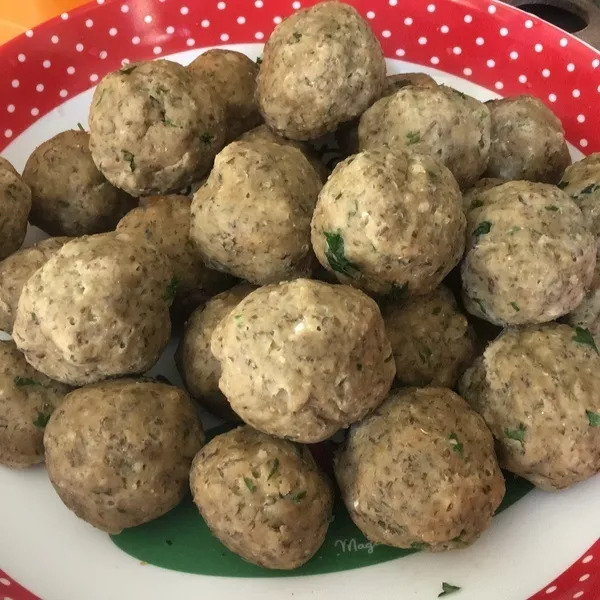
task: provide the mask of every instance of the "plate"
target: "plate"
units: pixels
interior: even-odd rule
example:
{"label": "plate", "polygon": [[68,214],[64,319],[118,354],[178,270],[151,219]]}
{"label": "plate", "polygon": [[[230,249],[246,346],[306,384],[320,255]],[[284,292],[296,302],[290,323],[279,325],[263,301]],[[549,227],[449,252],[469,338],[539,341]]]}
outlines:
{"label": "plate", "polygon": [[[437,598],[445,581],[462,589],[451,597],[460,600],[599,600],[600,588],[600,476],[567,490],[552,494],[530,489],[509,476],[512,504],[494,519],[491,528],[471,548],[444,554],[405,553],[367,543],[340,513],[322,551],[299,573],[266,572],[233,557],[218,542],[208,537],[201,519],[186,501],[167,517],[112,539],[77,519],[61,504],[41,467],[21,472],[0,467],[0,600],[102,600],[218,597],[225,600],[272,600],[295,599],[358,600],[377,594],[381,599],[428,600]],[[256,58],[273,27],[293,11],[316,3],[312,0],[99,0],[49,21],[0,48],[0,150],[20,170],[34,147],[58,132],[85,123],[93,86],[104,74],[134,60],[167,57],[186,64],[204,48],[226,45]],[[600,149],[600,129],[596,123],[600,94],[600,54],[584,43],[534,17],[493,0],[439,0],[412,2],[405,0],[351,0],[382,41],[390,72],[422,71],[480,99],[531,92],[542,99],[563,121],[574,158]],[[153,371],[179,381],[172,362],[173,343]],[[42,233],[31,227],[26,244],[40,238]]]}

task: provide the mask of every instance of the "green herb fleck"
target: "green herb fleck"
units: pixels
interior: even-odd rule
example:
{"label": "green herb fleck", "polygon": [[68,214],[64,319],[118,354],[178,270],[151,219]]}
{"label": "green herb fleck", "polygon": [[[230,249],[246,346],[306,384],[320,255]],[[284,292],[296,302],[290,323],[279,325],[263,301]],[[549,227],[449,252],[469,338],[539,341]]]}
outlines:
{"label": "green herb fleck", "polygon": [[464,542],[462,538],[463,533],[464,535],[464,529],[459,536],[454,537],[451,541],[454,543],[458,543],[463,544]]}
{"label": "green herb fleck", "polygon": [[600,427],[600,414],[589,410],[586,410],[586,415],[588,419],[589,425],[593,427]]}
{"label": "green herb fleck", "polygon": [[83,126],[79,121],[77,124],[78,129],[81,131],[85,132],[85,128]]}
{"label": "green herb fleck", "polygon": [[473,236],[478,237],[482,235],[488,234],[490,231],[492,226],[491,222],[487,221],[483,221],[477,226],[473,232]]}
{"label": "green herb fleck", "polygon": [[459,91],[460,90],[453,89],[454,92],[462,98],[465,99],[467,98],[467,95]]}
{"label": "green herb fleck", "polygon": [[275,458],[273,462],[273,464],[268,475],[267,480],[269,480],[278,472],[279,468],[279,459]]}
{"label": "green herb fleck", "polygon": [[513,234],[521,230],[522,228],[518,226],[513,226],[508,232],[509,234]]}
{"label": "green herb fleck", "polygon": [[560,189],[565,189],[569,184],[569,182],[567,181],[562,181],[556,185]]}
{"label": "green herb fleck", "polygon": [[510,439],[517,441],[521,443],[522,447],[524,447],[524,439],[527,428],[522,422],[517,429],[511,429],[505,428],[504,431],[505,435]]}
{"label": "green herb fleck", "polygon": [[479,198],[475,198],[472,202],[470,207],[471,209],[475,209],[483,206],[484,205],[483,201]]}
{"label": "green herb fleck", "polygon": [[462,457],[464,457],[464,449],[463,444],[459,441],[456,433],[451,433],[448,437],[448,438],[451,442],[453,449],[454,452],[458,453]]}
{"label": "green herb fleck", "polygon": [[420,142],[420,133],[417,131],[411,131],[406,134],[406,141],[407,145],[412,145],[417,143]]}
{"label": "green herb fleck", "polygon": [[411,545],[411,549],[418,550],[420,551],[426,549],[428,546],[428,544],[424,542],[413,542]]}
{"label": "green herb fleck", "polygon": [[584,195],[592,193],[600,189],[600,184],[590,184],[580,191],[578,195]]}
{"label": "green herb fleck", "polygon": [[122,152],[124,160],[129,163],[131,172],[134,172],[136,167],[135,162],[135,156],[130,152],[126,150],[123,150]]}
{"label": "green herb fleck", "polygon": [[45,413],[38,411],[36,419],[33,420],[33,425],[36,427],[41,428],[45,428],[50,418],[52,413]]}
{"label": "green herb fleck", "polygon": [[179,281],[177,277],[173,276],[167,286],[164,298],[165,301],[169,307],[173,304],[177,291],[179,285]]}
{"label": "green herb fleck", "polygon": [[579,327],[576,327],[574,336],[573,336],[572,340],[579,344],[586,345],[593,349],[596,353],[600,355],[600,352],[590,331],[587,329]]}
{"label": "green herb fleck", "polygon": [[258,66],[260,66],[262,64],[263,60],[262,56],[258,56],[255,61]]}
{"label": "green herb fleck", "polygon": [[330,266],[333,270],[349,277],[354,277],[358,267],[344,256],[344,240],[340,233],[324,232],[327,244],[327,249],[325,254]]}
{"label": "green herb fleck", "polygon": [[254,482],[250,478],[244,477],[244,481],[246,486],[250,492],[254,493],[256,490],[256,486]]}
{"label": "green herb fleck", "polygon": [[544,208],[548,211],[554,212],[559,211],[559,207],[558,207],[555,205],[548,205]]}
{"label": "green herb fleck", "polygon": [[481,311],[484,315],[487,315],[487,312],[484,304],[483,301],[477,298],[472,298],[472,301],[478,305]]}
{"label": "green herb fleck", "polygon": [[243,323],[243,317],[241,314],[240,314],[233,315],[238,327],[241,327]]}
{"label": "green herb fleck", "polygon": [[208,145],[211,144],[214,138],[215,137],[211,134],[209,133],[205,133],[200,136],[201,141]]}
{"label": "green herb fleck", "polygon": [[305,498],[307,494],[307,493],[306,489],[302,491],[291,495],[290,498],[295,504],[300,504],[301,501]]}
{"label": "green herb fleck", "polygon": [[461,590],[461,587],[457,586],[444,582],[442,584],[442,591],[438,596],[438,597],[442,597],[453,593]]}
{"label": "green herb fleck", "polygon": [[515,312],[520,312],[520,307],[514,302],[510,302],[511,307],[513,308]]}
{"label": "green herb fleck", "polygon": [[20,376],[15,376],[13,380],[15,386],[20,387],[29,386],[33,386],[46,387],[42,383],[31,378]]}
{"label": "green herb fleck", "polygon": [[164,122],[165,126],[175,128],[179,128],[181,127],[166,117],[163,118],[163,124]]}
{"label": "green herb fleck", "polygon": [[136,64],[127,64],[129,65],[125,65],[120,69],[120,73],[125,74],[129,74],[135,70],[137,66]]}

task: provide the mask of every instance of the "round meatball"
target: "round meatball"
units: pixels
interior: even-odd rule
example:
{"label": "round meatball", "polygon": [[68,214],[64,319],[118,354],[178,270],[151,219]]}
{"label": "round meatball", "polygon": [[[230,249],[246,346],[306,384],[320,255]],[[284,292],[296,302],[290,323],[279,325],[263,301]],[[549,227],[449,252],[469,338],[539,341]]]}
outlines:
{"label": "round meatball", "polygon": [[195,80],[186,68],[176,63],[165,60],[158,60],[128,65],[104,78],[95,89],[89,116],[91,154],[98,168],[111,183],[133,195],[164,194],[182,189],[201,177],[211,167],[215,154],[222,148],[225,137],[225,120],[224,109],[205,84]]}
{"label": "round meatball", "polygon": [[361,151],[386,146],[393,151],[409,149],[434,156],[449,168],[462,188],[469,188],[480,178],[487,166],[490,143],[490,116],[488,107],[475,99],[446,86],[427,87],[410,85],[402,88],[392,95],[383,98],[377,102],[361,116],[359,128],[359,142]]}
{"label": "round meatball", "polygon": [[49,478],[64,504],[78,516],[95,527],[112,534],[150,521],[164,514],[176,506],[186,494],[189,470],[193,458],[204,442],[204,435],[192,402],[184,391],[169,385],[141,380],[123,379],[90,385],[70,393],[51,417],[44,435],[46,462]]}
{"label": "round meatball", "polygon": [[291,139],[306,140],[317,138],[336,129],[339,124],[359,116],[374,100],[380,97],[384,84],[386,68],[382,49],[377,39],[367,24],[353,7],[343,3],[330,1],[296,12],[277,26],[266,44],[258,79],[257,97],[260,109],[267,124],[278,133]]}
{"label": "round meatball", "polygon": [[486,173],[488,177],[495,177],[508,180],[527,180],[546,183],[558,183],[571,160],[562,125],[558,117],[537,98],[526,94],[515,97],[489,101],[487,105],[490,110],[492,126],[489,159]]}
{"label": "round meatball", "polygon": [[396,377],[401,386],[437,386],[453,388],[459,377],[474,357],[475,349],[475,333],[465,317],[459,310],[453,294],[446,287],[442,286],[428,295],[412,298],[400,303],[396,302],[389,302],[383,310],[383,316],[387,335],[390,341],[396,365]]}
{"label": "round meatball", "polygon": [[463,209],[466,214],[471,208],[477,208],[482,206],[483,200],[479,197],[481,193],[489,190],[505,183],[505,180],[494,178],[483,178],[478,181],[470,188],[463,193]]}
{"label": "round meatball", "polygon": [[465,372],[459,384],[461,392],[473,408],[482,415],[497,440],[496,446],[501,466],[527,479],[544,490],[563,489],[600,471],[600,357],[590,332],[555,323],[545,325],[508,329],[489,345],[482,356]]}
{"label": "round meatball", "polygon": [[30,364],[53,379],[74,385],[82,385],[110,377],[144,372],[155,363],[170,337],[169,306],[174,294],[172,274],[168,260],[151,245],[133,237],[112,233],[79,238],[66,244],[29,279],[23,288],[19,302],[13,332],[14,339]]}
{"label": "round meatball", "polygon": [[294,569],[306,563],[322,545],[331,519],[333,503],[332,486],[324,474],[319,471],[309,450],[292,442],[271,437],[244,425],[214,438],[194,458],[190,476],[190,483],[194,501],[213,534],[233,552],[250,562],[270,569]]}
{"label": "round meatball", "polygon": [[261,122],[261,118],[255,98],[256,90],[256,80],[259,70],[257,64],[242,53],[236,51],[224,49],[211,49],[198,56],[188,67],[195,78],[208,87],[224,108],[226,120],[226,141],[232,141]]}
{"label": "round meatball", "polygon": [[177,283],[172,314],[182,321],[198,306],[214,295],[232,286],[235,280],[230,276],[207,268],[194,251],[189,238],[191,200],[185,196],[157,196],[146,200],[145,205],[135,209],[125,216],[118,224],[117,231],[141,237],[158,248],[170,260],[172,270]]}
{"label": "round meatball", "polygon": [[31,190],[17,173],[9,162],[4,160],[0,165],[0,260],[5,258],[17,251],[23,242],[27,231],[28,219],[31,207]]}
{"label": "round meatball", "polygon": [[214,167],[205,185],[196,192],[192,204],[190,237],[199,255],[207,265],[257,284],[265,284],[308,274],[310,265],[310,221],[321,185],[319,177],[300,151],[292,147],[266,142],[233,142],[217,155]]}
{"label": "round meatball", "polygon": [[581,211],[567,195],[556,187],[546,184],[522,181],[506,183],[478,195],[482,205],[469,211],[467,252],[462,267],[463,296],[466,308],[472,314],[499,326],[540,323],[553,320],[568,313],[578,306],[592,280],[596,258],[595,240],[586,227]]}
{"label": "round meatball", "polygon": [[62,401],[64,397],[70,390],[68,386],[51,380],[30,366],[12,341],[0,341],[0,465],[16,468],[23,468],[44,462],[43,436],[45,427],[53,411]]}
{"label": "round meatball", "polygon": [[347,159],[338,165],[321,191],[312,220],[312,244],[319,262],[338,277],[340,281],[380,294],[401,291],[413,295],[428,293],[434,289],[459,261],[464,249],[465,237],[465,221],[459,189],[450,171],[430,156],[381,149],[366,151]]}
{"label": "round meatball", "polygon": [[239,421],[239,417],[232,410],[228,400],[219,389],[219,381],[221,370],[219,362],[213,355],[211,351],[211,337],[216,327],[254,288],[248,285],[240,285],[216,296],[207,302],[205,306],[196,310],[186,323],[176,355],[176,361],[178,369],[186,388],[194,399],[210,412],[215,414],[226,420]]}
{"label": "round meatball", "polygon": [[600,153],[595,153],[575,163],[567,168],[559,185],[576,203],[582,211],[586,224],[596,239],[600,247]]}
{"label": "round meatball", "polygon": [[401,548],[417,547],[437,551],[463,547],[475,541],[488,526],[505,493],[505,483],[494,453],[493,437],[480,416],[474,412],[460,396],[445,388],[410,388],[392,394],[371,416],[352,428],[334,463],[336,477],[345,503],[352,519],[370,541]]}
{"label": "round meatball", "polygon": [[221,366],[220,388],[230,402],[233,409],[245,422],[266,433],[306,443],[319,442],[362,418],[380,404],[389,390],[395,374],[395,365],[380,312],[376,303],[362,292],[353,288],[303,279],[263,287],[251,293],[226,317],[217,325],[212,337],[211,349]]}
{"label": "round meatball", "polygon": [[31,187],[32,196],[31,223],[51,235],[79,236],[104,232],[112,230],[123,215],[135,206],[136,201],[123,191],[112,186],[96,168],[89,149],[89,134],[84,131],[66,131],[57,135],[36,148],[27,161],[23,174],[23,180]]}
{"label": "round meatball", "polygon": [[19,299],[23,288],[28,279],[56,253],[71,238],[64,237],[60,238],[51,238],[41,241],[33,246],[18,251],[0,263],[0,329],[8,333],[12,332]]}

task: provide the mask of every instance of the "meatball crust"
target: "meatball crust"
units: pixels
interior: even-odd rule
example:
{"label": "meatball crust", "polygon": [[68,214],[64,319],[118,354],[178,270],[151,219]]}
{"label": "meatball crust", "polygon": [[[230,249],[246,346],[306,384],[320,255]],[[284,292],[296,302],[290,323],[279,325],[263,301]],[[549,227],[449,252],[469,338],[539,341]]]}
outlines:
{"label": "meatball crust", "polygon": [[235,280],[226,274],[207,268],[194,251],[189,238],[191,200],[187,196],[174,195],[170,196],[157,196],[146,200],[144,205],[133,210],[120,221],[117,227],[118,232],[140,237],[153,245],[170,260],[173,274],[177,282],[176,292],[172,313],[183,321],[197,307],[214,295],[232,286]]}
{"label": "meatball crust", "polygon": [[450,171],[430,156],[401,152],[393,153],[383,148],[363,152],[347,159],[338,165],[321,191],[312,220],[312,244],[319,262],[342,281],[378,294],[385,294],[400,289],[412,295],[428,293],[434,289],[459,261],[464,249],[465,222],[459,189]]}
{"label": "meatball crust", "polygon": [[98,84],[93,97],[89,118],[90,130],[90,150],[97,167],[112,184],[135,196],[154,194],[165,194],[182,189],[201,177],[211,167],[215,154],[222,148],[225,137],[225,117],[223,107],[206,86],[195,79],[185,67],[167,60],[157,60],[128,65],[108,75]]}
{"label": "meatball crust", "polygon": [[228,400],[219,389],[219,380],[221,373],[220,363],[211,352],[211,337],[216,327],[255,287],[241,284],[228,291],[219,294],[207,302],[205,306],[196,310],[186,322],[176,355],[176,361],[178,369],[186,388],[194,399],[210,412],[226,420],[239,421],[239,417],[232,410]]}
{"label": "meatball crust", "polygon": [[230,402],[233,409],[245,422],[266,433],[306,443],[319,442],[362,418],[380,404],[389,390],[395,374],[395,368],[389,342],[386,337],[382,318],[376,303],[362,292],[353,288],[303,279],[263,287],[251,293],[226,317],[217,325],[212,337],[211,348],[222,369],[219,386]]}
{"label": "meatball crust", "polygon": [[448,388],[409,388],[394,393],[368,418],[351,428],[345,444],[338,453],[334,463],[335,473],[344,501],[352,519],[370,541],[401,548],[422,547],[432,552],[463,547],[475,541],[488,526],[505,493],[505,483],[494,453],[493,437],[481,417],[469,408],[464,400]]}
{"label": "meatball crust", "polygon": [[70,390],[68,386],[51,380],[30,366],[12,341],[0,341],[0,465],[16,468],[23,468],[44,462],[43,434],[46,424],[52,412],[62,401],[64,397]]}
{"label": "meatball crust", "polygon": [[199,255],[207,265],[257,284],[265,284],[308,274],[311,256],[310,233],[310,221],[321,185],[319,178],[300,150],[291,147],[268,142],[233,142],[218,154],[214,167],[205,185],[196,192],[192,203],[190,237]]}
{"label": "meatball crust", "polygon": [[475,353],[475,332],[459,309],[452,292],[445,286],[441,286],[428,295],[408,299],[402,302],[389,302],[382,311],[386,332],[390,341],[396,365],[396,380],[403,386],[427,386],[454,387],[459,377],[472,360]]}
{"label": "meatball crust", "polygon": [[487,105],[490,110],[492,126],[491,131],[491,143],[486,176],[510,180],[525,180],[556,184],[561,178],[566,168],[571,162],[562,124],[556,115],[537,98],[527,95],[488,101]]}
{"label": "meatball crust", "polygon": [[463,296],[466,309],[472,314],[499,326],[539,323],[553,320],[568,313],[580,304],[592,280],[596,258],[595,240],[586,227],[581,211],[567,195],[556,187],[546,184],[517,181],[503,184],[478,195],[482,205],[468,212],[467,251],[462,267]]}
{"label": "meatball crust", "polygon": [[566,320],[570,325],[588,329],[593,336],[600,342],[600,263],[597,262],[594,273],[591,285],[587,291],[582,301],[572,312],[567,315]]}
{"label": "meatball crust", "polygon": [[18,303],[23,287],[29,278],[42,266],[66,243],[72,238],[63,237],[61,238],[50,238],[42,241],[32,246],[18,251],[0,263],[0,330],[12,333]]}
{"label": "meatball crust", "polygon": [[600,470],[600,428],[596,426],[600,411],[600,359],[589,333],[560,324],[553,323],[506,330],[488,346],[482,356],[465,372],[459,384],[460,392],[474,409],[482,415],[497,441],[496,447],[501,466],[527,479],[540,488],[547,490],[562,489],[591,476]]}
{"label": "meatball crust", "polygon": [[120,218],[135,206],[135,200],[109,183],[95,165],[89,149],[89,134],[84,131],[65,131],[55,136],[35,149],[27,161],[23,174],[23,179],[31,189],[32,195],[31,223],[51,235],[60,236],[78,236],[105,232],[114,229]]}
{"label": "meatball crust", "polygon": [[187,490],[188,475],[192,460],[204,442],[204,434],[192,402],[184,391],[173,386],[144,380],[120,379],[83,387],[69,394],[51,417],[44,435],[46,462],[49,478],[64,504],[78,516],[95,527],[112,534],[150,521],[168,512],[182,500]]}
{"label": "meatball crust", "polygon": [[470,188],[463,193],[463,209],[466,214],[471,208],[477,208],[482,205],[483,201],[479,196],[482,193],[506,183],[504,179],[490,178],[485,177],[479,180]]}
{"label": "meatball crust", "polygon": [[260,115],[255,97],[256,93],[256,80],[259,70],[257,64],[242,53],[236,51],[224,49],[211,49],[201,54],[188,66],[193,76],[208,87],[224,108],[226,120],[226,142],[232,141],[245,132],[260,124],[262,119]]}
{"label": "meatball crust", "polygon": [[384,84],[386,68],[382,49],[377,39],[367,24],[352,6],[338,2],[324,2],[312,7],[296,12],[276,27],[266,44],[258,79],[257,96],[260,109],[267,124],[276,132],[288,138],[300,140],[315,139],[336,129],[339,124],[359,116],[373,101],[381,96]]}
{"label": "meatball crust", "polygon": [[317,551],[323,543],[332,514],[333,498],[332,486],[324,474],[319,471],[309,450],[292,442],[271,437],[248,426],[243,426],[215,437],[194,458],[190,476],[190,483],[194,501],[213,534],[233,552],[250,562],[270,569],[294,569],[306,563]]}
{"label": "meatball crust", "polygon": [[31,365],[56,380],[75,385],[82,385],[110,377],[144,372],[155,363],[169,339],[171,329],[169,315],[169,293],[172,286],[172,275],[168,261],[155,247],[134,237],[112,233],[79,238],[66,244],[25,283],[18,305],[13,335],[17,345]]}
{"label": "meatball crust", "polygon": [[31,190],[18,174],[9,162],[3,159],[0,165],[0,261],[17,251],[23,242],[27,231],[28,219],[31,207]]}
{"label": "meatball crust", "polygon": [[409,149],[433,156],[449,168],[462,189],[470,187],[481,177],[487,166],[490,143],[490,118],[488,106],[447,86],[426,87],[413,85],[401,88],[397,92],[378,101],[361,116],[359,128],[359,142],[361,151],[384,146],[395,152]]}

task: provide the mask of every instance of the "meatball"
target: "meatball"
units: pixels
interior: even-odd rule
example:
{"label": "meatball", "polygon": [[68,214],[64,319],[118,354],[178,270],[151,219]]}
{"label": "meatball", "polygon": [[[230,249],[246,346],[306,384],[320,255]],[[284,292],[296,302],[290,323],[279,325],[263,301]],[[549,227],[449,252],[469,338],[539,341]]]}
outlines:
{"label": "meatball", "polygon": [[380,404],[389,390],[395,374],[393,358],[381,315],[376,303],[362,292],[353,288],[303,279],[263,287],[251,293],[226,317],[217,325],[212,337],[211,348],[221,367],[220,388],[230,402],[233,409],[245,422],[264,432],[306,443],[319,442],[362,418]]}
{"label": "meatball", "polygon": [[557,183],[571,160],[562,125],[558,117],[537,98],[525,95],[488,102],[492,121],[489,161],[486,173],[488,177],[494,177],[510,180],[527,180],[546,183]]}
{"label": "meatball", "polygon": [[25,284],[19,301],[13,333],[17,345],[31,365],[56,380],[75,385],[82,385],[110,377],[144,372],[155,363],[170,337],[169,305],[173,298],[173,280],[168,260],[152,246],[134,237],[111,233],[79,238],[66,244],[37,271]]}
{"label": "meatball", "polygon": [[334,464],[336,477],[345,503],[352,519],[370,541],[401,548],[417,547],[437,551],[463,547],[475,541],[488,526],[505,493],[505,483],[494,453],[493,437],[480,416],[474,412],[460,396],[445,388],[410,388],[393,393],[368,419],[352,427],[344,445],[337,455]]}
{"label": "meatball", "polygon": [[482,206],[469,210],[467,253],[462,268],[463,296],[466,308],[472,314],[499,326],[540,323],[553,320],[571,311],[581,302],[593,276],[596,257],[595,240],[586,227],[581,211],[567,195],[556,187],[546,184],[519,181],[504,184],[479,194]]}
{"label": "meatball", "polygon": [[461,392],[473,408],[482,415],[497,440],[496,446],[501,466],[527,479],[544,490],[563,489],[600,471],[600,356],[590,333],[584,329],[574,329],[565,324],[551,324],[508,329],[489,345],[482,356],[465,372],[459,384]]}
{"label": "meatball", "polygon": [[567,168],[559,185],[575,202],[581,208],[586,224],[600,245],[600,153],[595,153],[575,163]]}
{"label": "meatball", "polygon": [[196,310],[186,323],[176,356],[177,367],[188,391],[204,408],[226,420],[238,421],[239,417],[234,413],[226,397],[220,392],[218,383],[221,373],[219,361],[214,357],[211,351],[211,337],[216,327],[254,288],[248,285],[240,285],[216,296],[207,302],[205,306]]}
{"label": "meatball", "polygon": [[190,477],[190,483],[194,501],[213,534],[233,552],[250,562],[270,569],[294,569],[306,563],[322,545],[331,519],[333,502],[332,486],[324,474],[319,471],[309,450],[292,442],[271,437],[248,426],[243,426],[214,438],[198,453],[193,462]]}
{"label": "meatball", "polygon": [[481,206],[483,201],[480,197],[480,194],[507,182],[503,179],[491,178],[483,178],[478,181],[470,188],[463,193],[463,209],[466,214],[471,208],[477,208]]}
{"label": "meatball", "polygon": [[361,150],[373,149],[383,145],[394,151],[409,149],[434,156],[450,169],[462,189],[468,188],[476,182],[486,169],[490,144],[490,116],[488,106],[447,86],[427,87],[413,85],[402,88],[392,95],[383,98],[377,102],[361,116],[359,128],[359,142]]}
{"label": "meatball", "polygon": [[600,263],[596,263],[593,279],[590,287],[587,291],[583,300],[572,312],[567,315],[566,320],[570,325],[588,329],[593,336],[600,342]]}
{"label": "meatball", "polygon": [[459,261],[464,249],[465,222],[459,189],[450,171],[430,156],[401,152],[393,153],[383,148],[363,152],[347,159],[338,165],[321,191],[312,220],[312,244],[319,262],[342,281],[378,294],[401,291],[413,295],[428,293],[434,289]]}
{"label": "meatball", "polygon": [[45,427],[52,412],[62,401],[64,397],[70,390],[68,386],[51,380],[30,366],[12,341],[0,341],[0,465],[16,468],[23,468],[44,462],[43,436]]}
{"label": "meatball", "polygon": [[135,206],[135,200],[124,192],[112,186],[96,168],[89,149],[89,134],[84,131],[66,131],[57,135],[36,148],[27,161],[23,174],[23,180],[31,187],[32,196],[31,223],[51,235],[79,236],[104,232],[112,230],[123,215]]}
{"label": "meatball", "polygon": [[63,237],[61,238],[50,238],[42,241],[30,247],[20,250],[0,263],[0,330],[12,333],[18,303],[22,290],[28,279],[56,253],[70,238]]}
{"label": "meatball", "polygon": [[306,140],[315,139],[336,129],[339,124],[359,116],[374,100],[380,97],[384,84],[386,68],[382,49],[377,39],[367,24],[352,6],[338,2],[323,2],[313,7],[296,12],[277,26],[266,44],[258,79],[257,96],[260,109],[267,124],[278,133],[291,139]]}
{"label": "meatball", "polygon": [[172,314],[182,321],[198,306],[214,295],[232,286],[235,280],[229,276],[206,267],[193,250],[189,237],[191,200],[185,196],[160,196],[146,199],[145,205],[135,209],[125,216],[118,224],[117,231],[128,234],[140,236],[155,246],[170,260],[172,269],[177,285]]}
{"label": "meatball", "polygon": [[291,147],[268,142],[233,142],[217,155],[214,167],[206,184],[197,191],[192,202],[190,237],[199,255],[207,265],[257,284],[265,284],[308,274],[310,265],[310,221],[321,185],[317,174],[300,151]]}
{"label": "meatball", "polygon": [[51,417],[44,435],[46,462],[49,478],[64,504],[78,516],[95,527],[112,534],[150,521],[164,514],[176,506],[186,494],[189,470],[193,458],[204,442],[204,435],[192,402],[183,390],[160,383],[130,379],[121,379],[87,386],[70,393]]}
{"label": "meatball", "polygon": [[474,357],[475,349],[475,333],[465,317],[459,310],[453,294],[446,287],[442,286],[428,295],[412,298],[400,303],[391,301],[384,307],[383,316],[386,330],[395,360],[397,381],[404,386],[429,386],[454,387],[459,377]]}
{"label": "meatball", "polygon": [[225,119],[223,107],[204,84],[195,80],[186,68],[166,59],[128,65],[104,78],[95,89],[89,116],[91,154],[98,168],[111,183],[134,196],[153,194],[164,194],[182,189],[201,177],[211,167],[215,154],[222,148],[225,137]]}
{"label": "meatball", "polygon": [[226,141],[232,141],[261,122],[261,118],[255,98],[256,90],[256,80],[258,73],[258,65],[242,53],[225,49],[211,49],[198,56],[189,66],[192,76],[208,87],[224,108],[226,120]]}
{"label": "meatball", "polygon": [[17,173],[9,162],[4,159],[0,166],[0,260],[7,257],[19,249],[25,238],[31,206],[31,191],[27,185]]}
{"label": "meatball", "polygon": [[7,170],[11,172],[16,175],[18,175],[17,171],[11,163],[6,159],[1,156],[0,157],[0,171],[5,170]]}

